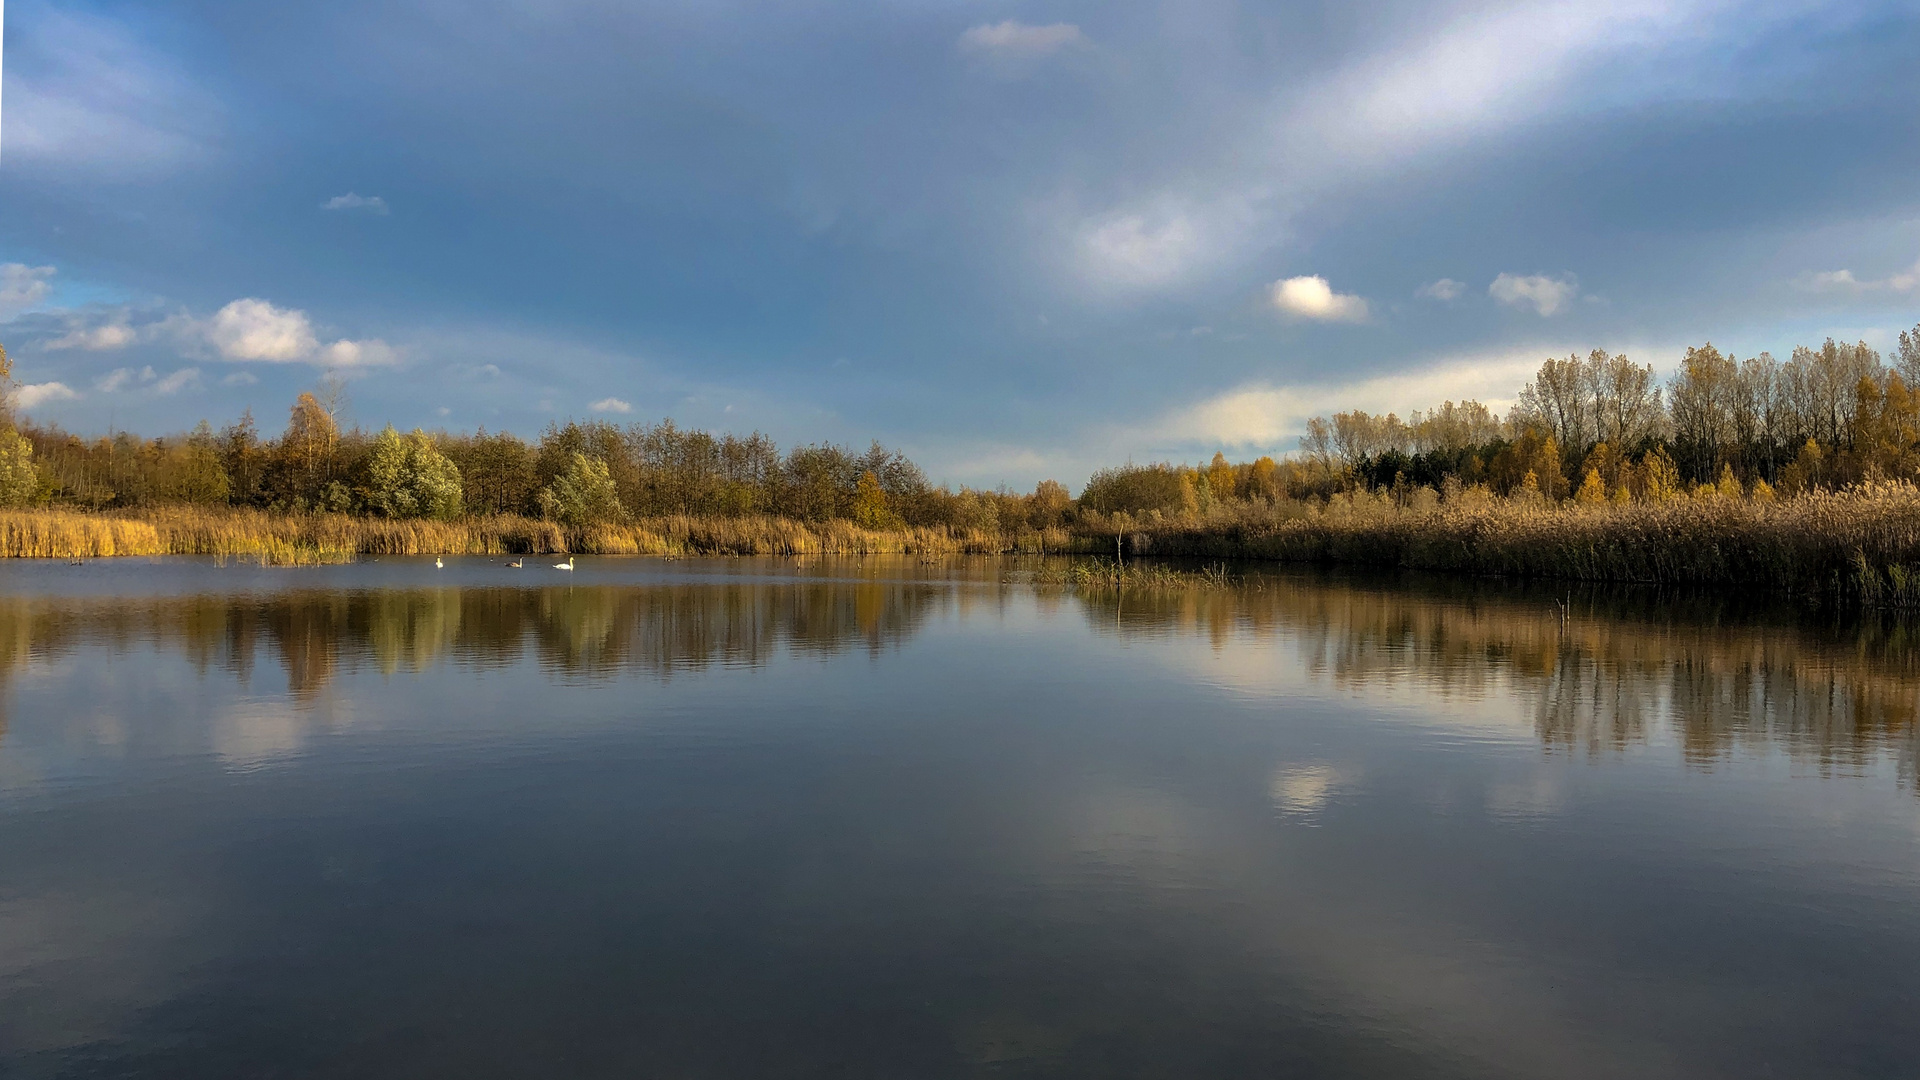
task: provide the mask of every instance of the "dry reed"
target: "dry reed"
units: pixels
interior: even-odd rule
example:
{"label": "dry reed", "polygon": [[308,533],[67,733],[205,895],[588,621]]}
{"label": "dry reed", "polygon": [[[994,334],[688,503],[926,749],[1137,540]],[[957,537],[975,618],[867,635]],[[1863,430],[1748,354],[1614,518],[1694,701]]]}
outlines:
{"label": "dry reed", "polygon": [[813,523],[775,517],[670,517],[570,528],[546,521],[504,514],[451,521],[399,520],[332,515],[282,515],[255,510],[167,507],[118,515],[46,510],[0,512],[0,557],[89,558],[116,555],[202,555],[283,565],[345,561],[359,555],[641,554],[656,555],[989,554],[1015,550],[1064,550],[1073,542],[1062,530],[1008,537],[995,532],[934,527],[870,530],[841,520]]}
{"label": "dry reed", "polygon": [[1214,525],[1173,522],[1149,524],[1134,531],[1132,550],[1151,554],[1382,566],[1506,576],[1639,583],[1735,586],[1792,592],[1849,595],[1871,603],[1920,603],[1920,486],[1894,482],[1812,494],[1775,503],[1714,496],[1681,498],[1655,503],[1581,505],[1465,497],[1435,506],[1399,507],[1385,497],[1345,496],[1302,514],[1291,510],[1265,521],[1243,517]]}

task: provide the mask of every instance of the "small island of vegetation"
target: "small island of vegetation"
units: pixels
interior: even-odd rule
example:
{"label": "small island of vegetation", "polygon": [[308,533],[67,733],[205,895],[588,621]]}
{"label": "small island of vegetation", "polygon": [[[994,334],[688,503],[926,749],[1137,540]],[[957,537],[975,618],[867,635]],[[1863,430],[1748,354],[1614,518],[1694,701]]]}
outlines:
{"label": "small island of vegetation", "polygon": [[1352,411],[1310,420],[1298,454],[1236,463],[1217,452],[1209,463],[1124,465],[1095,472],[1077,498],[1051,479],[1024,493],[938,487],[909,459],[876,443],[863,452],[821,443],[782,450],[764,435],[711,434],[673,424],[554,423],[533,443],[507,433],[343,429],[326,392],[300,394],[279,437],[263,438],[250,414],[218,430],[205,422],[181,436],[83,438],[5,411],[0,443],[0,555],[22,558],[195,553],[285,563],[340,560],[363,554],[806,554],[1067,552],[1270,559],[1608,581],[1749,586],[1895,605],[1920,602],[1920,344],[1920,326],[1902,335],[1891,363],[1867,345],[1835,343],[1737,360],[1709,344],[1690,349],[1664,387],[1652,367],[1603,351],[1546,361],[1504,418],[1477,401],[1447,402],[1404,419]]}

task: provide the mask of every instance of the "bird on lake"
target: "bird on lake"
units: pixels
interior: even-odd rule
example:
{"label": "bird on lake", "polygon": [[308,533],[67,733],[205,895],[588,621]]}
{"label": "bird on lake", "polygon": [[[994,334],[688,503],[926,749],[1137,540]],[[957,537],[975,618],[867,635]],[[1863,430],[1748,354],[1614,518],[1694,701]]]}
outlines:
{"label": "bird on lake", "polygon": [[574,559],[571,555],[565,563],[553,564],[554,569],[566,571],[571,571],[575,570]]}
{"label": "bird on lake", "polygon": [[444,563],[441,557],[436,556],[435,564],[436,568],[444,568]]}
{"label": "bird on lake", "polygon": [[522,568],[523,564],[523,559],[515,559],[507,565],[511,568]]}

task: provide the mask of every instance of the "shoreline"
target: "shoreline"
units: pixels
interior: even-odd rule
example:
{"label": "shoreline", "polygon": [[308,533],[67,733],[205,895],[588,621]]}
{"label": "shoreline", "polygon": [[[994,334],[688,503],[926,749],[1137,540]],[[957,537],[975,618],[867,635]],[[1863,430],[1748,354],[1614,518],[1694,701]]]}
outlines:
{"label": "shoreline", "polygon": [[1361,495],[1177,518],[1089,514],[1063,528],[1002,532],[941,526],[870,530],[844,520],[806,522],[774,517],[668,517],[576,527],[508,514],[442,521],[174,507],[119,514],[53,509],[0,511],[0,558],[92,559],[121,556],[204,555],[282,565],[307,565],[389,555],[603,555],[726,556],[1048,554],[1114,558],[1117,543],[1125,558],[1178,558],[1414,570],[1507,578],[1755,589],[1777,594],[1848,598],[1875,606],[1920,607],[1920,487],[1883,483],[1771,502],[1721,497],[1675,499],[1657,503],[1577,505],[1502,499],[1459,499],[1437,505],[1398,506],[1389,498]]}

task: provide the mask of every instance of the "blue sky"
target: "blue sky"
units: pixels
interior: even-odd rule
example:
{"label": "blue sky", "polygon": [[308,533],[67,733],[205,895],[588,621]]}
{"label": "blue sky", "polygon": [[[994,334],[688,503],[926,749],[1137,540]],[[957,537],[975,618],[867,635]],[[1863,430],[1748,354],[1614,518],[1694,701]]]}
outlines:
{"label": "blue sky", "polygon": [[887,441],[954,484],[1080,482],[1099,463],[1291,450],[1305,416],[1349,406],[1405,412],[1451,397],[1506,401],[1543,356],[1603,346],[1670,370],[1685,346],[1710,339],[1743,355],[1838,336],[1887,347],[1920,311],[1920,5],[1702,0],[1527,3],[617,3],[612,0],[336,0],[332,4],[15,0],[7,6],[0,144],[0,326],[31,416],[90,434],[113,426],[155,434],[252,410],[274,432],[293,396],[332,370],[347,377],[350,421],[537,432],[553,419],[659,419],[799,441]]}

